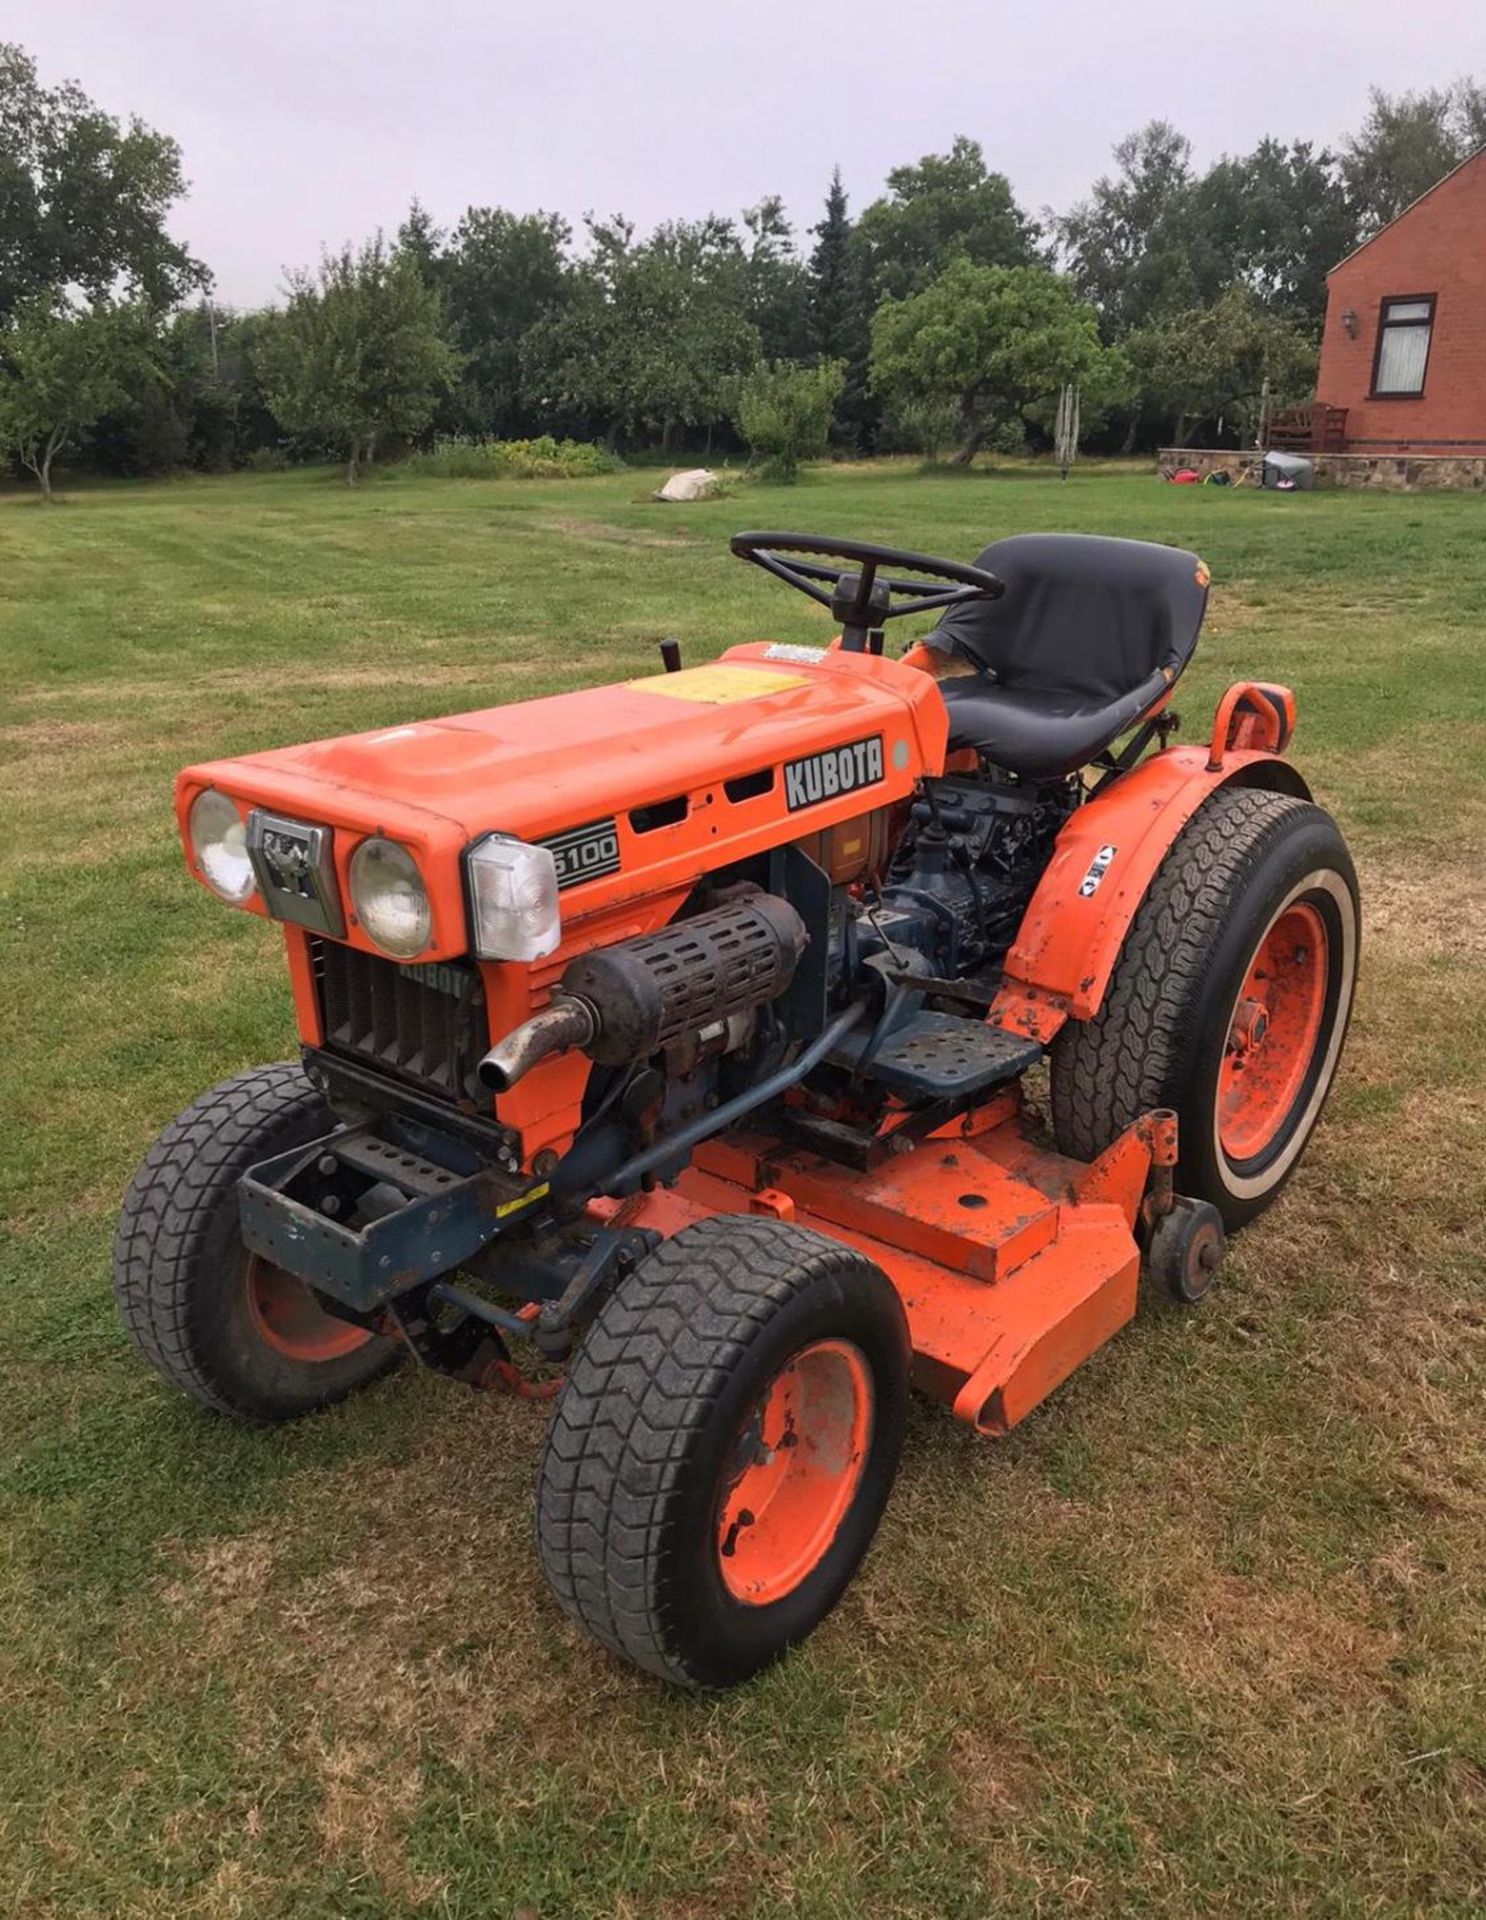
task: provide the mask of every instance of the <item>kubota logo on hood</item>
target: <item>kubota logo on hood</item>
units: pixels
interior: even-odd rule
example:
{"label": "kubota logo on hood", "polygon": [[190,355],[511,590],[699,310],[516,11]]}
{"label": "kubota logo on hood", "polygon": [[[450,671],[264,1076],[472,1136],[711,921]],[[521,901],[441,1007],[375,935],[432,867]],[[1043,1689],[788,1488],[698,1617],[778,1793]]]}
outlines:
{"label": "kubota logo on hood", "polygon": [[878,734],[840,747],[813,754],[788,763],[784,768],[787,806],[792,811],[883,781],[885,768],[882,735]]}

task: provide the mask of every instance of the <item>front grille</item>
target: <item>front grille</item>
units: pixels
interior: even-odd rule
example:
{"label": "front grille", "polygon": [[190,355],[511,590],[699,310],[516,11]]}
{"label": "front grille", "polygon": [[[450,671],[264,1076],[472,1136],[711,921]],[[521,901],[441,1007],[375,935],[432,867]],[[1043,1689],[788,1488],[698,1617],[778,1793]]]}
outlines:
{"label": "front grille", "polygon": [[464,962],[405,965],[332,941],[312,938],[310,948],[326,1048],[453,1101],[479,1098],[477,1064],[489,1046],[484,995],[478,970]]}

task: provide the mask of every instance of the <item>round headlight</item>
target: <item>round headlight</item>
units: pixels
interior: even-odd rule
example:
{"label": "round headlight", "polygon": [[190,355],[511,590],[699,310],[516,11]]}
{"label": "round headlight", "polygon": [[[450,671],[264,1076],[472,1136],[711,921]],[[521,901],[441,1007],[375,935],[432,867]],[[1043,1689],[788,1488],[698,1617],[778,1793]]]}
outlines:
{"label": "round headlight", "polygon": [[364,931],[377,947],[394,958],[407,959],[416,956],[429,942],[432,932],[432,916],[428,895],[414,858],[405,848],[385,838],[375,837],[363,841],[351,857],[349,872],[351,902]]}
{"label": "round headlight", "polygon": [[223,899],[236,905],[245,902],[255,889],[255,879],[246,848],[246,826],[234,803],[223,793],[209,788],[198,795],[189,812],[189,834],[196,861],[207,884]]}

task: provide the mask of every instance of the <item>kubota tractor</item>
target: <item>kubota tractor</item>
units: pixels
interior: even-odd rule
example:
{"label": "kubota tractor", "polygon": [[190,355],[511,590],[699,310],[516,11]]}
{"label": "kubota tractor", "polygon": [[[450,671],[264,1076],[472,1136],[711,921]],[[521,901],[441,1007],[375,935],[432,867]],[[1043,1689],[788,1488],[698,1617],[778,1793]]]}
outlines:
{"label": "kubota tractor", "polygon": [[[732,549],[828,607],[841,633],[831,646],[750,644],[688,669],[668,642],[662,671],[620,684],[188,768],[176,794],[191,871],[222,899],[282,926],[302,1060],[243,1073],[197,1099],[152,1146],[123,1203],[114,1284],[125,1326],[159,1373],[212,1409],[258,1423],[303,1415],[367,1383],[400,1356],[472,1384],[556,1396],[539,1468],[539,1554],[559,1602],[607,1647],[668,1680],[708,1688],[739,1682],[811,1630],[842,1594],[879,1524],[902,1444],[910,1384],[989,1435],[1008,1431],[1133,1315],[1141,1290],[1194,1304],[1211,1288],[1229,1231],[1261,1212],[1296,1166],[1334,1079],[1352,1001],[1360,935],[1356,879],[1343,839],[1283,755],[1295,718],[1288,689],[1250,682],[1228,689],[1204,745],[1174,745],[1170,695],[1199,637],[1209,575],[1195,555],[1155,545],[1065,534],[1005,538],[969,565],[850,541],[757,532]],[[884,654],[885,623],[916,612],[939,620],[902,660]],[[1023,1102],[1022,1076],[1049,1061],[1050,1125]]]}

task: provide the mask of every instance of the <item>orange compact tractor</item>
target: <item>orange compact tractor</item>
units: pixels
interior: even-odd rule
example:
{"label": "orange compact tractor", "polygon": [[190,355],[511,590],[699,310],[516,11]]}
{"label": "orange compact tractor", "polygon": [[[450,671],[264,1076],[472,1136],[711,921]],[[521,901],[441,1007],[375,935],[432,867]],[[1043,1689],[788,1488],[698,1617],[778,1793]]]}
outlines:
{"label": "orange compact tractor", "polygon": [[[874,1536],[895,1473],[911,1384],[987,1435],[1008,1431],[1133,1316],[1141,1290],[1196,1303],[1213,1284],[1226,1237],[1274,1199],[1315,1128],[1344,1043],[1359,953],[1357,882],[1341,835],[1285,758],[1295,702],[1279,685],[1231,686],[1202,745],[1172,745],[1171,690],[1195,650],[1208,570],[1187,551],[1091,536],[1019,535],[990,546],[973,566],[841,539],[740,533],[732,550],[828,607],[841,634],[830,647],[754,643],[685,669],[668,641],[661,671],[620,684],[188,768],[177,783],[178,820],[192,872],[222,899],[282,927],[303,1059],[238,1075],[195,1101],[153,1145],[124,1200],[114,1284],[125,1326],[158,1372],[211,1408],[259,1423],[296,1417],[366,1384],[399,1356],[473,1384],[555,1397],[538,1476],[537,1546],[557,1600],[605,1646],[668,1680],[706,1688],[740,1682],[813,1628],[840,1596]],[[884,654],[884,624],[903,613],[938,617],[902,660]],[[1022,1077],[1048,1061],[1050,1120],[1029,1111]]]}

